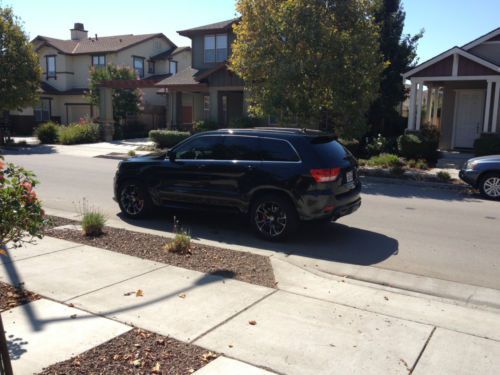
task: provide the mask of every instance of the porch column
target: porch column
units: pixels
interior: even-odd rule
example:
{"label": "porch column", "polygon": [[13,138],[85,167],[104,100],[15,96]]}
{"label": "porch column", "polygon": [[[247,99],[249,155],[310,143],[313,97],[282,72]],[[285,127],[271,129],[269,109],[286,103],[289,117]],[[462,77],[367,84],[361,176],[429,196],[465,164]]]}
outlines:
{"label": "porch column", "polygon": [[432,117],[432,113],[431,112],[434,95],[433,96],[434,89],[432,86],[428,86],[427,95],[426,115],[426,121],[429,123],[431,123]]}
{"label": "porch column", "polygon": [[421,83],[419,83],[417,98],[417,106],[416,123],[415,130],[419,131],[420,129],[421,124],[422,106],[423,91],[424,85],[422,81]]}
{"label": "porch column", "polygon": [[431,120],[432,125],[437,126],[437,113],[439,104],[440,94],[440,90],[439,86],[434,89],[434,97],[432,109]]}
{"label": "porch column", "polygon": [[104,140],[108,142],[112,141],[114,132],[113,108],[112,103],[112,89],[107,87],[99,87],[99,122],[101,126],[102,131]]}
{"label": "porch column", "polygon": [[492,127],[491,132],[496,134],[498,115],[499,100],[500,90],[500,81],[496,81],[495,84],[495,89],[493,101],[493,108]]}
{"label": "porch column", "polygon": [[484,117],[483,132],[486,133],[488,132],[488,128],[490,115],[490,107],[491,97],[492,81],[488,79],[487,83],[486,98]]}
{"label": "porch column", "polygon": [[219,110],[218,108],[219,102],[218,97],[218,93],[217,89],[213,88],[209,88],[209,95],[210,115],[210,120],[216,122],[218,122],[218,114]]}
{"label": "porch column", "polygon": [[416,90],[417,84],[412,79],[411,82],[411,86],[409,99],[409,103],[408,124],[408,129],[410,130],[414,130],[415,128],[415,110]]}

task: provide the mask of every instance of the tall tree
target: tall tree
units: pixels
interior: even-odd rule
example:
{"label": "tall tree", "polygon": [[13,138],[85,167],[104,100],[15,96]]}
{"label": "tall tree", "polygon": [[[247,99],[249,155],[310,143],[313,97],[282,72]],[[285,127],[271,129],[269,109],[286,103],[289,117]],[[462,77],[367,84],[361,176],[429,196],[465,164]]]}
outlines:
{"label": "tall tree", "polygon": [[236,7],[241,16],[241,21],[233,28],[237,36],[234,44],[230,65],[232,70],[245,80],[245,86],[248,91],[249,111],[256,115],[273,115],[285,122],[296,122],[305,126],[321,126],[326,123],[335,129],[340,136],[348,138],[362,135],[366,130],[366,113],[378,90],[378,81],[383,68],[382,57],[378,47],[379,33],[373,18],[373,0],[238,0]]}
{"label": "tall tree", "polygon": [[423,35],[423,30],[415,35],[403,34],[404,23],[406,14],[400,0],[378,0],[378,5],[375,12],[375,20],[380,29],[380,50],[383,55],[386,66],[382,74],[382,78],[380,82],[380,96],[373,102],[368,115],[372,134],[382,133],[388,135],[396,135],[400,128],[401,120],[396,108],[405,98],[406,93],[401,75],[417,64],[417,56],[416,52],[418,41]]}
{"label": "tall tree", "polygon": [[[37,100],[37,93],[40,83],[41,70],[38,57],[29,41],[28,37],[23,30],[20,20],[14,14],[11,8],[7,7],[4,8],[0,6],[0,116],[5,116],[11,110],[20,109],[27,106],[33,105]],[[0,144],[4,142],[4,136],[0,128]]]}
{"label": "tall tree", "polygon": [[[137,79],[135,71],[131,68],[123,66],[117,66],[113,64],[109,64],[102,68],[98,67],[92,67],[90,71],[90,79],[89,90],[87,98],[90,103],[97,106],[99,105],[99,85],[102,81],[117,80],[133,80]],[[113,96],[112,100],[113,110],[113,116],[115,120],[117,120],[125,118],[127,114],[136,114],[139,112],[142,102],[142,92],[137,89],[113,89]]]}

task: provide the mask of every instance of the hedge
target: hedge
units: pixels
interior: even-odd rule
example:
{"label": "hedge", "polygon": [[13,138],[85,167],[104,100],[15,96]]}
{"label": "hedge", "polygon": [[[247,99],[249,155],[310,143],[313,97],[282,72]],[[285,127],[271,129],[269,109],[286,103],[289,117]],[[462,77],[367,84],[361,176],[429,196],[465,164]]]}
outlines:
{"label": "hedge", "polygon": [[425,139],[422,135],[412,134],[406,134],[398,137],[397,141],[398,151],[401,156],[407,159],[424,159],[429,162],[435,162],[438,157],[438,140],[434,139]]}
{"label": "hedge", "polygon": [[78,124],[74,123],[67,126],[61,126],[59,129],[59,142],[62,144],[67,145],[87,143],[94,143],[100,141],[100,129],[98,124],[92,123],[88,123]]}
{"label": "hedge", "polygon": [[149,133],[149,138],[160,148],[170,148],[182,141],[190,136],[189,132],[174,131],[168,130],[151,130]]}
{"label": "hedge", "polygon": [[474,145],[474,151],[476,156],[491,155],[496,154],[500,154],[500,136],[495,134],[484,134],[479,138],[475,140]]}

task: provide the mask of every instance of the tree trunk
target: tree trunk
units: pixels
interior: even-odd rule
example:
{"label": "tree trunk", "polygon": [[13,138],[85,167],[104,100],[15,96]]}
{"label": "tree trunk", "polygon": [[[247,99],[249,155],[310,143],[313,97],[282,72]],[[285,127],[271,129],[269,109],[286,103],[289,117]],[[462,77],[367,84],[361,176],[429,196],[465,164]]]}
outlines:
{"label": "tree trunk", "polygon": [[0,313],[0,375],[13,375],[13,372],[11,364],[8,350],[7,341],[5,335],[2,319]]}

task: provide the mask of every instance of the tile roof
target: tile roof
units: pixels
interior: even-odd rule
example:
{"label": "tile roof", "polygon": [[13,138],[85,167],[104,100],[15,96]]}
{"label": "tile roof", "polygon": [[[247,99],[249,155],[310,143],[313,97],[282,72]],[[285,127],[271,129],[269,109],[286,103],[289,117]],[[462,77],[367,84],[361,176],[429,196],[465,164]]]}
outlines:
{"label": "tile roof", "polygon": [[207,31],[211,31],[228,30],[232,28],[232,25],[240,20],[240,16],[232,19],[219,22],[202,26],[197,27],[178,31],[179,34],[184,36],[188,36],[194,33]]}
{"label": "tile roof", "polygon": [[170,86],[196,85],[200,85],[200,82],[196,80],[196,76],[200,74],[203,70],[196,69],[189,67],[157,83],[156,86],[163,86],[161,87]]}
{"label": "tile roof", "polygon": [[38,43],[38,48],[45,44],[47,44],[66,54],[84,54],[104,52],[116,52],[142,42],[146,41],[155,37],[159,37],[167,39],[171,44],[175,46],[164,34],[160,33],[151,34],[133,35],[134,34],[101,37],[78,40],[64,40],[43,36],[38,36],[32,41]]}

